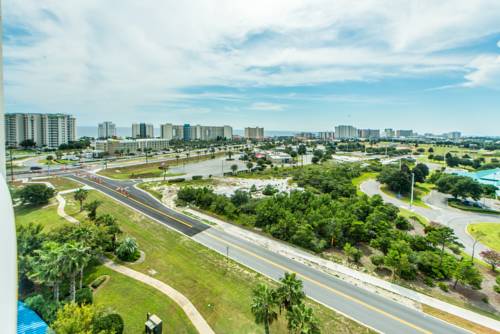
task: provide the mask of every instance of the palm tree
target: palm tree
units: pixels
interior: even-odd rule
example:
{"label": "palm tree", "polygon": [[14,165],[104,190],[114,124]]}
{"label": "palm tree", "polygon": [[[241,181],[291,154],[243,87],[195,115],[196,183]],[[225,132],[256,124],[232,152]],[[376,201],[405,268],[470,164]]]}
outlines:
{"label": "palm tree", "polygon": [[269,334],[269,326],[276,320],[278,315],[275,309],[276,307],[276,299],[275,292],[266,285],[261,283],[253,290],[253,301],[251,307],[251,311],[255,318],[255,322],[258,324],[264,324],[265,333]]}
{"label": "palm tree", "polygon": [[62,278],[62,269],[60,257],[61,246],[55,242],[48,242],[40,249],[35,251],[37,257],[33,265],[33,270],[30,274],[29,277],[41,283],[45,283],[53,287],[53,294],[55,302],[59,302],[59,289]]}
{"label": "palm tree", "polygon": [[91,220],[95,220],[97,216],[97,210],[98,208],[102,203],[103,202],[96,200],[93,201],[84,205],[84,209],[88,211],[88,218]]}
{"label": "palm tree", "polygon": [[294,305],[291,309],[287,311],[288,328],[290,333],[299,334],[320,334],[320,330],[317,318],[314,316],[312,308],[307,306],[303,303],[298,305]]}
{"label": "palm tree", "polygon": [[116,247],[116,244],[117,236],[122,233],[121,229],[120,229],[116,219],[115,217],[109,214],[106,214],[99,216],[96,221],[96,225],[101,226],[102,226],[106,229],[106,233],[111,236],[111,247],[113,251]]}
{"label": "palm tree", "polygon": [[80,273],[80,279],[83,280],[83,270],[90,260],[90,249],[80,244],[74,242],[70,242],[62,245],[61,250],[59,254],[62,271],[69,276],[70,280],[70,297],[71,301],[75,302],[76,290],[76,277],[77,273]]}
{"label": "palm tree", "polygon": [[86,199],[88,196],[88,191],[82,188],[79,188],[74,194],[74,199],[80,203],[80,212],[83,211],[83,203]]}
{"label": "palm tree", "polygon": [[137,243],[135,239],[131,237],[126,237],[120,244],[116,250],[116,252],[119,258],[123,260],[128,260],[132,259],[134,255],[138,252],[138,247]]}
{"label": "palm tree", "polygon": [[279,304],[280,312],[281,314],[281,309],[283,308],[288,311],[289,311],[293,308],[291,307],[301,304],[305,298],[305,294],[303,291],[303,284],[301,280],[297,279],[295,273],[290,273],[286,272],[283,278],[280,279],[281,284],[277,290],[277,296]]}

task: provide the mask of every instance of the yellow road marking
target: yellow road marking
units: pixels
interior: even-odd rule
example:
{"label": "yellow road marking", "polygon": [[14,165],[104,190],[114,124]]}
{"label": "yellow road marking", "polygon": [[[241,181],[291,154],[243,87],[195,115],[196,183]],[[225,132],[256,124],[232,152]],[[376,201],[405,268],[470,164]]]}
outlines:
{"label": "yellow road marking", "polygon": [[[432,334],[432,332],[428,331],[409,322],[405,320],[395,316],[385,311],[344,293],[309,277],[296,272],[296,275],[308,281],[328,290],[349,300],[390,318],[406,325],[416,330],[426,334]],[[216,236],[209,232],[209,230],[206,230],[206,234],[208,234],[213,238],[219,241],[232,246],[237,249],[270,264],[283,270],[287,272],[294,272],[285,266],[281,265],[259,255],[245,249],[233,243]]]}
{"label": "yellow road marking", "polygon": [[102,186],[114,192],[115,193],[120,195],[137,203],[138,204],[148,208],[166,217],[176,221],[182,224],[191,228],[192,228],[192,225],[181,220],[177,218],[163,212],[157,209],[139,201],[131,197],[126,196],[123,194],[108,186],[101,183],[98,183],[92,180],[88,179],[86,179],[94,183]]}

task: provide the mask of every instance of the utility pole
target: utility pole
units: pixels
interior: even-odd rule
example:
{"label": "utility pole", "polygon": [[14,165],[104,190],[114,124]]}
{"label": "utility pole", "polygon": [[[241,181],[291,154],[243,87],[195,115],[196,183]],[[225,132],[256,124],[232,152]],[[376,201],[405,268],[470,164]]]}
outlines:
{"label": "utility pole", "polygon": [[414,194],[414,176],[415,176],[413,172],[411,174],[411,187],[410,204],[410,209],[412,209]]}

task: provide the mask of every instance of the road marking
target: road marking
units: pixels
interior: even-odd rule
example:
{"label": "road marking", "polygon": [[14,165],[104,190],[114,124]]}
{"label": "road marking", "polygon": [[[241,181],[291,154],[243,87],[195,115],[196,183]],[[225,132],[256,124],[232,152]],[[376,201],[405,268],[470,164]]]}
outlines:
{"label": "road marking", "polygon": [[[306,280],[330,291],[351,301],[361,305],[369,309],[406,325],[420,332],[427,334],[432,334],[432,332],[428,331],[409,322],[405,320],[395,316],[385,311],[344,293],[309,277],[299,273],[296,273],[297,276],[301,277]],[[285,266],[281,265],[261,256],[239,246],[229,241],[223,239],[214,235],[208,230],[204,231],[212,238],[229,245],[241,251],[259,259],[283,270],[286,272],[295,272]]]}
{"label": "road marking", "polygon": [[[162,215],[173,220],[191,228],[193,228],[194,227],[190,224],[185,222],[177,218],[163,212],[159,210],[137,200],[131,197],[126,196],[112,188],[102,183],[99,183],[89,179],[85,179],[85,180],[91,181],[96,184],[104,187],[111,191],[135,202]],[[77,178],[79,177],[74,176]]]}

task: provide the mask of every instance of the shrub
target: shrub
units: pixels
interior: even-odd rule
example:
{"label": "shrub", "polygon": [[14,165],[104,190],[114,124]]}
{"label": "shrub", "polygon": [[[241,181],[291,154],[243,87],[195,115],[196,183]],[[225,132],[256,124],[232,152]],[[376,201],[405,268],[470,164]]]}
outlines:
{"label": "shrub", "polygon": [[203,178],[203,176],[201,175],[193,175],[192,178],[192,180],[199,180]]}
{"label": "shrub", "polygon": [[93,281],[90,286],[94,289],[97,289],[101,284],[105,282],[106,278],[106,276],[100,276]]}
{"label": "shrub", "polygon": [[116,250],[116,254],[120,260],[125,261],[134,261],[138,259],[140,255],[140,254],[137,243],[135,239],[131,237],[126,237],[120,244],[117,248]]}
{"label": "shrub", "polygon": [[75,299],[76,303],[80,305],[85,304],[92,304],[93,302],[93,294],[92,290],[88,287],[83,287],[83,288],[76,291]]}
{"label": "shrub", "polygon": [[58,307],[57,303],[54,301],[45,299],[42,295],[38,294],[38,295],[31,296],[25,299],[24,302],[27,306],[38,314],[42,319],[48,323],[50,323],[55,320]]}
{"label": "shrub", "polygon": [[94,321],[93,328],[94,326],[94,332],[98,333],[102,331],[115,333],[116,334],[122,334],[124,329],[124,322],[121,316],[117,313],[113,313],[98,317]]}
{"label": "shrub", "polygon": [[169,182],[172,183],[180,183],[185,181],[185,178],[173,178],[175,179],[170,179]]}
{"label": "shrub", "polygon": [[346,255],[350,258],[356,263],[358,263],[362,256],[362,252],[358,249],[350,244],[351,243],[346,243],[343,248],[344,251]]}
{"label": "shrub", "polygon": [[443,282],[439,282],[438,285],[438,286],[442,291],[447,292],[449,291],[449,288],[447,284]]}
{"label": "shrub", "polygon": [[18,195],[24,205],[25,204],[38,205],[47,204],[52,197],[53,197],[55,192],[54,189],[49,187],[44,184],[30,184],[18,191]]}
{"label": "shrub", "polygon": [[435,283],[433,279],[429,277],[424,277],[423,281],[424,283],[425,284],[430,287],[434,287],[435,285]]}
{"label": "shrub", "polygon": [[411,224],[406,218],[399,216],[398,216],[395,221],[395,227],[401,230],[409,230],[413,228]]}
{"label": "shrub", "polygon": [[278,192],[278,190],[274,187],[273,186],[268,184],[264,189],[262,192],[262,194],[267,196],[271,196]]}
{"label": "shrub", "polygon": [[384,256],[382,255],[372,255],[370,259],[373,265],[377,266],[378,267],[382,265],[383,265],[384,261]]}

